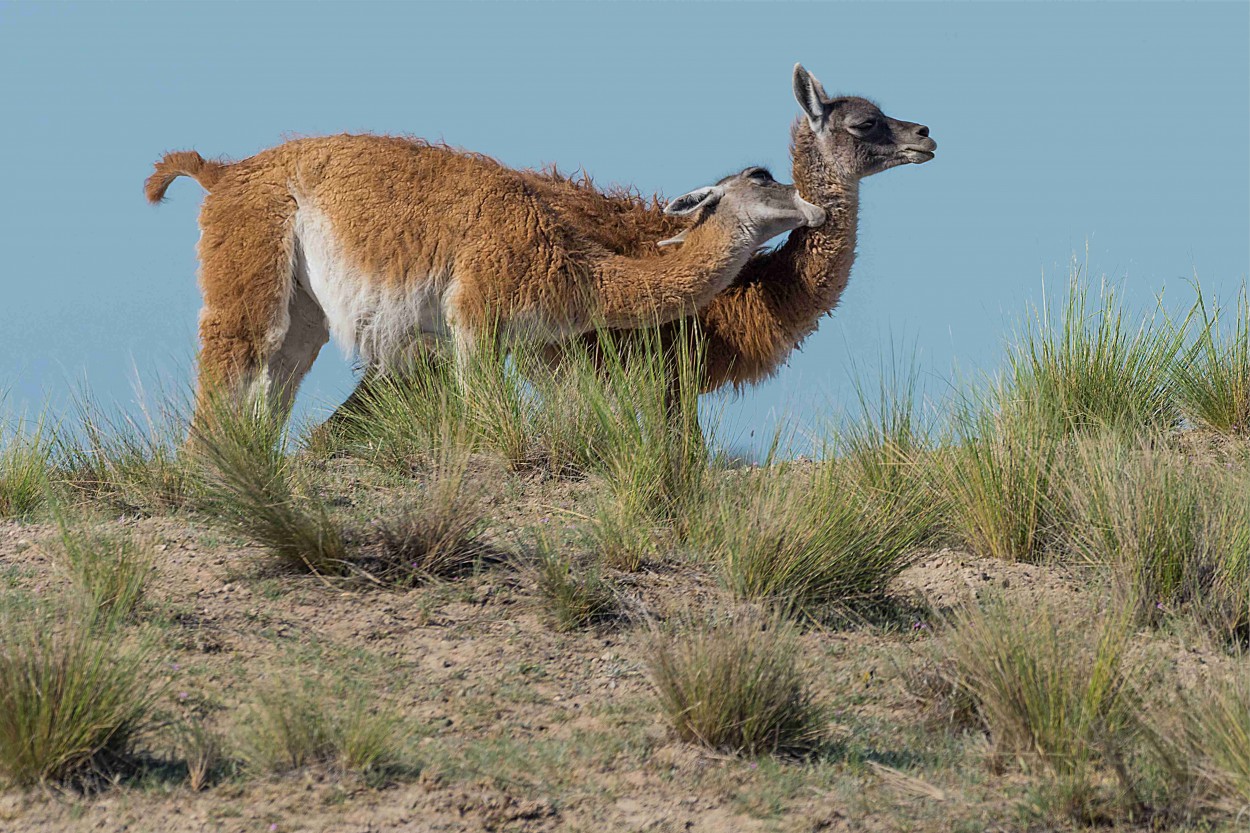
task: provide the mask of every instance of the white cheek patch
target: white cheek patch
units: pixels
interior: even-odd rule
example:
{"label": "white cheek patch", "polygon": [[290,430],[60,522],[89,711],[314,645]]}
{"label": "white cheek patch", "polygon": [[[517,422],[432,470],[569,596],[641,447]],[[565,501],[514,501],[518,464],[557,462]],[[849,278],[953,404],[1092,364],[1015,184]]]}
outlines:
{"label": "white cheek patch", "polygon": [[449,274],[409,275],[402,286],[388,286],[378,277],[357,266],[359,259],[350,257],[334,233],[329,217],[310,202],[302,201],[295,217],[295,232],[300,252],[297,265],[297,281],[302,282],[316,299],[325,315],[331,335],[347,355],[357,354],[369,366],[382,367],[400,360],[423,335],[447,338],[448,332],[445,300],[452,288]]}

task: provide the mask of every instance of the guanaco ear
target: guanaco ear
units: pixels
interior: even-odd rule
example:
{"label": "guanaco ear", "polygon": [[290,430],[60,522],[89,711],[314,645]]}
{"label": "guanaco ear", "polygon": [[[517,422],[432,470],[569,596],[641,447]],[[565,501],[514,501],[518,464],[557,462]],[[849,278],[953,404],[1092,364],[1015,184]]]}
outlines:
{"label": "guanaco ear", "polygon": [[724,188],[720,186],[706,186],[687,193],[672,200],[664,209],[665,214],[673,216],[684,216],[692,214],[704,207],[710,207],[716,204],[724,194]]}
{"label": "guanaco ear", "polygon": [[810,73],[800,64],[796,63],[793,73],[793,88],[795,97],[808,119],[813,131],[819,132],[823,127],[830,109],[828,105],[829,98],[818,79]]}

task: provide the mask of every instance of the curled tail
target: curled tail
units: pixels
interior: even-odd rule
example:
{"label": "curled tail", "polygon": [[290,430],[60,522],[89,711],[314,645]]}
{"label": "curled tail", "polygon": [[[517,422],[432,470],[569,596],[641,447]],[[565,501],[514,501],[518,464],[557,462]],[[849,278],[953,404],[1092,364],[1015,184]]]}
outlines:
{"label": "curled tail", "polygon": [[155,204],[163,200],[167,189],[176,178],[183,175],[193,177],[205,190],[210,191],[229,164],[217,161],[205,160],[199,153],[192,151],[169,152],[155,164],[155,171],[145,180],[144,191],[148,201]]}

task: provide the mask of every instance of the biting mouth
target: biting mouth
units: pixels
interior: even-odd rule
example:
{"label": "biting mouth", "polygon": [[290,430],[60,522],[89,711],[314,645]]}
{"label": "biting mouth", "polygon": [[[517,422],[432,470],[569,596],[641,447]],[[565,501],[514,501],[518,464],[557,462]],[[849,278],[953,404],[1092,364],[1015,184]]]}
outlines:
{"label": "biting mouth", "polygon": [[935,153],[931,151],[914,148],[907,148],[902,151],[901,155],[909,162],[919,164],[930,161],[935,157]]}

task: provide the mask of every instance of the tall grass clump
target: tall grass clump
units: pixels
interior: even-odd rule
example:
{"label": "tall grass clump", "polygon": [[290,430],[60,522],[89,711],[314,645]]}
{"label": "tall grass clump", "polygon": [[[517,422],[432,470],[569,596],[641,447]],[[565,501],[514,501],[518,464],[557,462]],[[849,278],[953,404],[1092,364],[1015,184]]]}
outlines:
{"label": "tall grass clump", "polygon": [[844,612],[882,600],[889,582],[914,561],[917,549],[930,533],[931,515],[918,496],[875,493],[859,489],[855,481],[847,478],[836,463],[828,462],[818,468],[775,466],[768,470],[745,472],[708,498],[692,544],[719,565],[725,585],[739,598],[775,604],[791,614],[820,618],[829,612]]}
{"label": "tall grass clump", "polygon": [[1219,628],[1231,635],[1246,627],[1247,596],[1250,592],[1250,493],[1244,480],[1218,467],[1195,461],[1155,440],[1109,433],[1080,439],[1071,447],[1061,481],[1065,516],[1059,543],[1068,556],[1089,563],[1113,567],[1130,602],[1145,621],[1157,620],[1165,612],[1191,604],[1198,615],[1220,620]]}
{"label": "tall grass clump", "polygon": [[129,533],[90,527],[81,521],[68,519],[62,511],[58,511],[59,536],[53,547],[54,556],[94,615],[106,620],[120,621],[132,616],[142,600],[155,558],[151,545]]}
{"label": "tall grass clump", "polygon": [[[1052,778],[1052,791],[1065,799],[1065,815],[1088,821],[1105,815],[1105,804],[1116,803],[1133,814],[1143,811],[1137,778],[1128,762],[1147,742],[1139,699],[1130,682],[1125,660],[1131,634],[1126,617],[1110,615],[1094,628],[1087,622],[1062,622],[1044,605],[992,599],[954,614],[949,635],[950,669],[956,687],[971,694],[979,717],[991,738],[994,760],[1001,764],[1014,761],[1028,771]],[[1119,794],[1108,796],[1100,786],[1108,775],[1116,781]]]}
{"label": "tall grass clump", "polygon": [[1202,327],[1194,343],[1178,363],[1174,384],[1176,395],[1185,414],[1193,422],[1208,429],[1229,433],[1250,433],[1250,299],[1247,295],[1247,286],[1242,284],[1231,327],[1223,326],[1222,316],[1226,310],[1218,306],[1209,312],[1199,288],[1196,309],[1201,315]]}
{"label": "tall grass clump", "polygon": [[127,512],[156,515],[176,510],[194,502],[196,491],[195,474],[179,450],[186,434],[185,404],[176,398],[169,399],[161,412],[155,413],[144,407],[138,417],[130,414],[110,415],[84,391],[76,397],[74,406],[77,416],[75,429],[66,428],[58,434],[55,452],[57,481],[74,495],[103,502],[112,508]]}
{"label": "tall grass clump", "polygon": [[1176,425],[1180,416],[1170,389],[1174,363],[1184,347],[1188,322],[1176,326],[1161,309],[1135,327],[1130,323],[1115,290],[1104,281],[1094,297],[1078,270],[1074,268],[1065,296],[1057,312],[1048,301],[1031,315],[1009,353],[1010,399],[1031,400],[1073,431],[1093,426],[1162,429]]}
{"label": "tall grass clump", "polygon": [[652,328],[633,331],[626,337],[600,330],[594,350],[576,343],[563,354],[560,370],[539,384],[542,443],[557,453],[564,467],[599,477],[602,487],[595,510],[594,537],[603,557],[611,566],[629,570],[660,557],[686,534],[686,521],[704,493],[709,471],[708,441],[699,422],[698,397],[703,357],[680,326],[671,332]]}
{"label": "tall grass clump", "polygon": [[688,632],[657,636],[649,662],[651,678],[663,712],[680,739],[714,748],[754,756],[770,754],[800,754],[812,751],[823,740],[822,711],[815,702],[798,662],[799,646],[794,628],[782,620],[746,614],[725,622],[696,627]]}
{"label": "tall grass clump", "polygon": [[[914,361],[904,367],[895,362],[880,367],[877,390],[872,393],[860,376],[856,376],[855,385],[860,411],[859,416],[834,429],[834,436],[842,473],[847,484],[859,493],[874,496],[880,503],[896,505],[897,510],[914,513],[917,526],[928,526],[933,537],[938,533],[945,512],[941,495],[933,490],[929,471],[937,460],[932,441],[934,427],[917,411],[920,377]],[[929,534],[919,533],[917,539],[928,538]]]}
{"label": "tall grass clump", "polygon": [[363,705],[358,691],[354,697],[341,696],[299,678],[280,684],[275,682],[259,687],[243,721],[237,726],[238,744],[246,764],[260,771],[282,773],[317,765],[328,766],[344,772],[354,772],[369,778],[384,780],[404,769],[408,732],[401,717],[385,707],[373,708]]}
{"label": "tall grass clump", "polygon": [[952,533],[969,549],[977,554],[1014,561],[1038,561],[1046,548],[1054,511],[1053,478],[1064,438],[1052,415],[1029,400],[1013,401],[1001,389],[975,403],[963,403],[957,416],[952,440],[941,452],[935,466]]}
{"label": "tall grass clump", "polygon": [[202,464],[205,495],[215,510],[241,533],[259,542],[283,564],[294,569],[331,575],[343,573],[346,565],[347,546],[342,529],[330,515],[326,506],[301,481],[287,452],[285,435],[279,419],[272,415],[264,402],[239,407],[224,401],[213,402],[204,421],[196,427],[191,441]]}
{"label": "tall grass clump", "polygon": [[52,615],[47,610],[33,617],[0,607],[0,679],[0,773],[8,783],[19,786],[59,782],[84,783],[116,772],[131,760],[136,741],[153,726],[153,709],[158,692],[148,671],[148,649],[128,647],[114,629],[98,627],[94,620]]}
{"label": "tall grass clump", "polygon": [[432,578],[451,578],[468,574],[477,566],[486,551],[482,538],[485,527],[481,487],[472,481],[469,470],[471,458],[463,445],[449,439],[439,451],[434,452],[417,497],[377,523],[373,543],[366,547],[366,566],[372,566],[382,581],[403,586],[413,586]]}
{"label": "tall grass clump", "polygon": [[51,448],[41,421],[32,432],[28,433],[23,422],[19,421],[8,431],[6,426],[0,425],[0,519],[12,518],[21,519],[29,518],[43,503],[47,490]]}
{"label": "tall grass clump", "polygon": [[315,445],[341,448],[370,460],[388,470],[406,473],[414,461],[442,448],[447,440],[454,439],[470,450],[494,452],[513,468],[532,466],[536,454],[532,438],[533,406],[532,393],[520,375],[517,362],[504,355],[496,344],[487,341],[458,368],[446,353],[432,350],[384,372],[368,372],[356,392],[317,433],[319,440]]}

